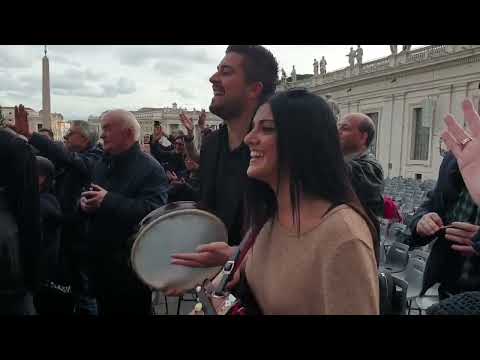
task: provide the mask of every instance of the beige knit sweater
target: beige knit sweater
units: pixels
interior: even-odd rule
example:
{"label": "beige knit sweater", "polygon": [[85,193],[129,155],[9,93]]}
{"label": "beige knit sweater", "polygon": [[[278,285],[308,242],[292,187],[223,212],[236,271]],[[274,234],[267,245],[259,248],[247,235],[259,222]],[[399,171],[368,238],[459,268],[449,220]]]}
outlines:
{"label": "beige knit sweater", "polygon": [[271,234],[271,222],[267,223],[260,232],[246,262],[245,272],[249,284],[259,305],[265,314],[317,314],[321,315],[340,314],[379,314],[379,289],[376,263],[371,235],[365,222],[356,212],[346,205],[341,205],[332,210],[322,218],[315,227],[304,232],[299,237],[275,221]]}

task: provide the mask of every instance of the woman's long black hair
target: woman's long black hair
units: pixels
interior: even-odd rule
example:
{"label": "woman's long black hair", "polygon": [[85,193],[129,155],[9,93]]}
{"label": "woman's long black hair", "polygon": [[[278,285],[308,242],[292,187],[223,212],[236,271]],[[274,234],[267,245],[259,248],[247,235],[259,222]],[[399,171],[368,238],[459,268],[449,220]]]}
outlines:
{"label": "woman's long black hair", "polygon": [[[293,220],[300,233],[300,208],[299,204],[301,192],[309,197],[323,199],[335,205],[348,204],[364,218],[372,234],[377,262],[379,247],[378,234],[373,217],[365,211],[353,190],[341,150],[337,127],[336,119],[330,107],[324,99],[303,89],[296,89],[274,94],[267,102],[271,107],[277,135],[278,162],[279,182],[282,174],[288,171],[290,175],[290,195]],[[246,211],[246,223],[248,227],[258,231],[267,220],[276,216],[278,209],[276,195],[269,185],[263,182],[249,178],[245,201]]]}

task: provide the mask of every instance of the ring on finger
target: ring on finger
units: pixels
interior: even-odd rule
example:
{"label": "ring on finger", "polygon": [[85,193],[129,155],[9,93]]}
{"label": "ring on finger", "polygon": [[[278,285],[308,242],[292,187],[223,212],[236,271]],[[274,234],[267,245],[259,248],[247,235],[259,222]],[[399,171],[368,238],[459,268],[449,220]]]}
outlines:
{"label": "ring on finger", "polygon": [[470,137],[466,137],[468,138],[463,139],[460,143],[463,149],[470,141],[474,140]]}

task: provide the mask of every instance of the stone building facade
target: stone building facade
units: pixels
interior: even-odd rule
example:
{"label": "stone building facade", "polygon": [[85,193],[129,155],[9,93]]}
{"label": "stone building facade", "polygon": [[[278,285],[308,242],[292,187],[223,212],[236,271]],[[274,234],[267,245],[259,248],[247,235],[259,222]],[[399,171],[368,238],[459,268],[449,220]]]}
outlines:
{"label": "stone building facade", "polygon": [[383,166],[386,177],[400,176],[427,179],[436,179],[442,158],[440,136],[444,126],[443,119],[447,113],[452,113],[459,121],[464,122],[461,104],[465,98],[471,98],[478,108],[480,104],[480,45],[433,45],[413,50],[408,49],[377,60],[351,66],[322,75],[315,75],[305,80],[293,82],[284,82],[278,86],[278,90],[295,87],[303,87],[316,94],[329,97],[337,103],[340,111],[339,118],[349,112],[361,112],[369,115],[375,121],[377,133],[371,149]]}
{"label": "stone building facade", "polygon": [[[183,126],[180,120],[180,113],[184,112],[187,117],[191,117],[194,121],[196,127],[197,125],[197,121],[201,111],[195,109],[191,110],[180,108],[176,103],[172,103],[172,107],[154,108],[145,107],[135,111],[131,111],[135,116],[141,127],[141,135],[140,142],[142,145],[149,142],[150,137],[153,133],[155,124],[157,122],[161,125],[164,132],[168,135],[180,130],[186,133],[186,130]],[[222,122],[220,118],[210,112],[206,112],[207,117],[206,122],[206,126],[212,128],[213,130],[217,129]],[[88,119],[89,122],[98,126],[99,133],[101,133],[99,120],[99,116],[90,116]]]}

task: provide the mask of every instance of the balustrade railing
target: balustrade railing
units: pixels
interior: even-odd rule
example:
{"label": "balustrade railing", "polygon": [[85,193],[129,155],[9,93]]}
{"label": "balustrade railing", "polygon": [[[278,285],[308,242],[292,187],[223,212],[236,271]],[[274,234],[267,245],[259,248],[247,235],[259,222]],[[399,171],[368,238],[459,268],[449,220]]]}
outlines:
{"label": "balustrade railing", "polygon": [[[409,51],[406,55],[406,64],[414,63],[429,60],[429,59],[448,55],[447,45],[431,45],[425,47]],[[347,77],[348,67],[327,73],[324,77],[320,75],[306,79],[299,80],[288,85],[292,86],[307,87],[314,84],[321,84],[328,83],[345,79]],[[357,74],[363,74],[372,73],[390,68],[391,67],[390,56],[369,61],[363,64]],[[354,69],[358,69],[357,64]]]}

